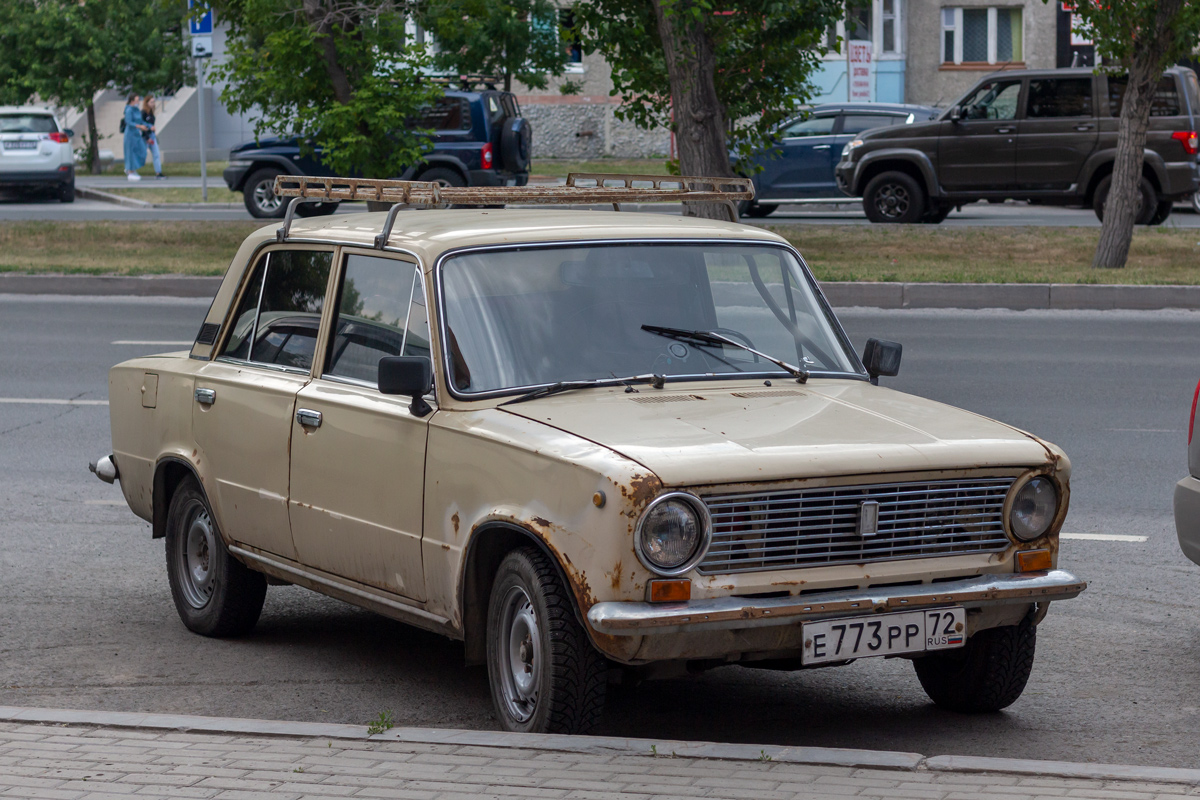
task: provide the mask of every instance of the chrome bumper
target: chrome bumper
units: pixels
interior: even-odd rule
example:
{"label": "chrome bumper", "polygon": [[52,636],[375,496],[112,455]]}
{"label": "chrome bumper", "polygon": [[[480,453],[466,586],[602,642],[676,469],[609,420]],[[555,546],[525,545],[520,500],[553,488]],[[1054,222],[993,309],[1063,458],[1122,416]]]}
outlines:
{"label": "chrome bumper", "polygon": [[119,478],[119,473],[115,462],[111,454],[89,463],[89,469],[93,473],[101,480],[107,483],[111,484]]}
{"label": "chrome bumper", "polygon": [[848,591],[837,591],[785,597],[757,599],[730,597],[696,601],[682,604],[654,604],[642,602],[600,602],[591,607],[587,615],[589,622],[596,631],[609,635],[624,636],[777,626],[830,617],[864,615],[943,605],[962,605],[970,608],[1022,602],[1045,602],[1077,597],[1088,585],[1063,569],[1043,572],[989,575],[942,583]]}

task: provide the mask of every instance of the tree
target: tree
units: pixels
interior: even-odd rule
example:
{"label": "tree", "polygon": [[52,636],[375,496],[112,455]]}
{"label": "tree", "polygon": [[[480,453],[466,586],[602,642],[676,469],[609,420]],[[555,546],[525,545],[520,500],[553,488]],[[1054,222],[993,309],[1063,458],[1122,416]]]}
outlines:
{"label": "tree", "polygon": [[173,90],[187,80],[187,56],[181,34],[183,18],[180,9],[149,0],[3,0],[0,4],[0,101],[22,105],[35,96],[60,106],[87,109],[87,161],[93,173],[100,172],[97,134],[93,98],[101,91],[111,87],[121,91]]}
{"label": "tree", "polygon": [[551,0],[428,0],[420,7],[418,21],[433,36],[439,50],[432,60],[437,68],[465,74],[485,74],[503,76],[505,91],[511,91],[513,79],[533,88],[544,89],[548,84],[547,75],[562,75],[567,57],[559,37],[558,8]]}
{"label": "tree", "polygon": [[1111,184],[1104,211],[1102,228],[1093,263],[1096,268],[1122,268],[1126,263],[1140,196],[1139,185],[1143,172],[1144,151],[1149,118],[1156,87],[1166,67],[1192,53],[1200,38],[1200,3],[1190,0],[1076,0],[1074,12],[1081,18],[1083,28],[1091,36],[1109,74],[1128,73],[1128,80],[1120,115],[1116,157]]}
{"label": "tree", "polygon": [[442,94],[438,86],[422,78],[428,59],[404,31],[409,7],[396,0],[217,0],[213,4],[219,17],[230,25],[227,41],[227,61],[214,69],[215,76],[227,83],[220,97],[231,111],[255,113],[255,135],[270,131],[290,132],[300,138],[302,151],[310,154],[320,145],[323,161],[340,174],[392,178],[420,159],[427,149],[428,132],[411,127],[410,120]]}
{"label": "tree", "polygon": [[[622,99],[617,114],[643,128],[670,127],[676,134],[680,171],[687,176],[732,177],[729,150],[731,144],[747,154],[770,139],[777,124],[795,113],[796,106],[812,95],[809,77],[818,65],[824,32],[846,13],[842,0],[588,0],[575,8],[584,26],[584,46],[603,55],[612,67],[614,93]],[[706,204],[687,207],[685,214],[721,219],[723,207]]]}

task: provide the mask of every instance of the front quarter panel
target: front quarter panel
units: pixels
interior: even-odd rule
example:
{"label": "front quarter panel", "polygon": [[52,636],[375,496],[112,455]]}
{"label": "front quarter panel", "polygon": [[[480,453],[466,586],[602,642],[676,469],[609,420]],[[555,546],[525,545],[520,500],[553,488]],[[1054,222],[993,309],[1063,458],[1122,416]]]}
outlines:
{"label": "front quarter panel", "polygon": [[[427,610],[452,619],[454,626],[462,626],[466,611],[459,604],[470,542],[493,525],[518,527],[537,539],[556,558],[569,584],[582,619],[594,603],[609,600],[644,600],[648,575],[633,552],[633,532],[643,508],[662,489],[658,479],[645,468],[587,440],[498,409],[439,413],[431,423],[428,448],[423,551],[427,588]],[[610,657],[627,660],[635,653],[641,637],[607,637],[589,630],[596,645]],[[602,507],[593,502],[597,493],[604,493]]]}

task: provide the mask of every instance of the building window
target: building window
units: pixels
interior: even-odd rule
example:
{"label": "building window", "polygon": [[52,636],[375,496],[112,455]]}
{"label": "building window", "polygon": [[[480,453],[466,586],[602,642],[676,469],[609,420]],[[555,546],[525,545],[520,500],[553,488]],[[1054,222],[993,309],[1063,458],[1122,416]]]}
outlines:
{"label": "building window", "polygon": [[942,9],[942,62],[957,64],[1003,64],[1023,61],[1023,17],[1021,8],[982,7],[978,8],[947,7]]}
{"label": "building window", "polygon": [[845,19],[827,28],[824,41],[827,58],[846,57],[839,41],[844,39],[872,41],[874,55],[900,55],[902,40],[900,21],[902,0],[872,0],[865,5],[852,6],[847,12]]}

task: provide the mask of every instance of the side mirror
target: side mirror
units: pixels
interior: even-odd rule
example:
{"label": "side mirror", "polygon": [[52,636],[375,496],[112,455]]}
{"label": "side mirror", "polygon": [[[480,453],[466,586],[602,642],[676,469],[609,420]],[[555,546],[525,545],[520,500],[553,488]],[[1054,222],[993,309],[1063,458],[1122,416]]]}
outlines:
{"label": "side mirror", "polygon": [[432,411],[431,406],[422,397],[433,388],[432,363],[427,357],[383,357],[378,364],[378,387],[380,392],[385,395],[411,396],[412,400],[410,406],[411,413],[418,417],[424,417]]}
{"label": "side mirror", "polygon": [[75,136],[75,132],[71,129],[67,128],[62,131],[68,138],[72,138]]}
{"label": "side mirror", "polygon": [[877,386],[879,376],[896,376],[899,370],[902,354],[902,347],[900,343],[879,340],[872,338],[867,340],[862,359],[867,370],[872,384]]}
{"label": "side mirror", "polygon": [[961,120],[962,116],[962,110],[960,106],[956,105],[951,108],[949,118],[952,121],[957,122]]}

